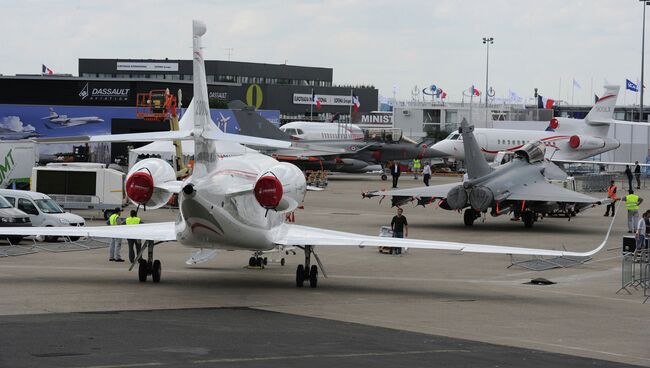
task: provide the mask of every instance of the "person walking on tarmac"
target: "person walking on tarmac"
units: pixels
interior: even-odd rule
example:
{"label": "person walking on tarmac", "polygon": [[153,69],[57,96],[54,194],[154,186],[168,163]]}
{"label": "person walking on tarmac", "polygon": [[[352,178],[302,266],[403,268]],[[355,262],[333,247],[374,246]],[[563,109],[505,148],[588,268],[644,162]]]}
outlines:
{"label": "person walking on tarmac", "polygon": [[629,186],[629,190],[632,190],[633,186],[632,182],[633,178],[633,175],[631,170],[630,169],[629,165],[626,165],[625,174],[628,180]]}
{"label": "person walking on tarmac", "polygon": [[643,199],[633,193],[635,192],[631,188],[628,195],[623,198],[626,203],[626,207],[628,214],[628,233],[633,233],[636,231],[639,219],[639,206],[643,201]]}
{"label": "person walking on tarmac", "polygon": [[641,189],[640,184],[641,186],[640,176],[641,178],[641,168],[638,161],[635,161],[634,176],[636,180],[637,184],[637,189]]}
{"label": "person walking on tarmac", "polygon": [[414,158],[412,164],[414,175],[414,179],[417,180],[421,167],[421,160],[417,158]]}
{"label": "person walking on tarmac", "polygon": [[615,202],[619,199],[616,194],[617,190],[617,186],[615,185],[615,181],[612,180],[607,190],[607,196],[611,201],[611,203],[607,205],[605,214],[604,215],[605,217],[609,216],[610,210],[611,208],[611,216],[614,217],[615,215]]}
{"label": "person walking on tarmac", "polygon": [[432,172],[431,167],[429,162],[425,162],[424,167],[422,172],[423,174],[423,181],[425,185],[425,186],[429,186],[429,181],[431,177]]}
{"label": "person walking on tarmac", "polygon": [[396,160],[394,161],[393,161],[390,167],[393,183],[393,188],[397,188],[398,180],[401,173],[401,169],[398,161]]}
{"label": "person walking on tarmac", "polygon": [[[393,232],[393,238],[403,238],[408,237],[408,223],[406,218],[403,214],[403,209],[398,207],[397,211],[397,215],[392,218],[391,225],[391,229]],[[403,248],[399,247],[393,247],[394,254],[401,254]]]}
{"label": "person walking on tarmac", "polygon": [[[128,246],[129,250],[129,260],[132,265],[135,261],[136,255],[140,253],[141,247],[141,243],[139,239],[127,239]],[[137,211],[131,209],[130,216],[125,219],[126,225],[135,225],[143,223],[140,217],[137,217]],[[135,251],[133,250],[135,246]]]}
{"label": "person walking on tarmac", "polygon": [[[109,247],[109,261],[124,262],[120,255],[121,249],[121,238],[112,238],[111,243]],[[121,225],[123,222],[120,217],[122,209],[118,207],[114,209],[113,214],[109,218],[108,222],[110,226]]]}

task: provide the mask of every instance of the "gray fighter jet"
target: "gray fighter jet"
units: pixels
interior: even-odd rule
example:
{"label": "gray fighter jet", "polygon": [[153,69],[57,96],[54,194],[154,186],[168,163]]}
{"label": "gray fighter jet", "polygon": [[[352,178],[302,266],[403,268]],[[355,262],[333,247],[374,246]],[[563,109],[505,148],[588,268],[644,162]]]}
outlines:
{"label": "gray fighter jet", "polygon": [[291,162],[302,169],[322,169],[343,172],[366,172],[370,166],[383,165],[389,161],[444,157],[448,155],[423,145],[411,143],[397,142],[385,137],[379,137],[375,140],[307,141],[294,139],[255,112],[252,108],[240,101],[232,101],[229,105],[239,124],[239,134],[247,135],[278,140],[289,140],[293,141],[292,147],[285,149],[272,149],[262,148],[263,152],[281,161]]}
{"label": "gray fighter jet", "polygon": [[473,133],[474,128],[463,119],[460,129],[462,135],[466,159],[467,179],[462,183],[455,183],[399,190],[367,192],[363,193],[363,197],[392,196],[392,206],[398,206],[416,200],[418,205],[430,204],[439,199],[439,207],[448,210],[464,210],[464,224],[471,227],[475,220],[488,211],[493,216],[514,213],[515,218],[520,218],[529,229],[540,216],[564,214],[570,217],[582,210],[601,203],[601,200],[552,184],[549,180],[566,178],[566,174],[557,166],[551,162],[544,160],[545,145],[538,141],[529,143],[517,150],[511,162],[497,167],[490,166],[483,156]]}

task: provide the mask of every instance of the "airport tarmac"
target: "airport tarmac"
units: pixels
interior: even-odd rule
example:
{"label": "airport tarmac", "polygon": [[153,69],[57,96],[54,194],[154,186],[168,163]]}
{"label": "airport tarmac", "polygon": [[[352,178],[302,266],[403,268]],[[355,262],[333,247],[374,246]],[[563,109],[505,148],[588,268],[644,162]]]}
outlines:
{"label": "airport tarmac", "polygon": [[[621,237],[627,233],[625,209],[619,211],[608,246],[589,262],[578,267],[537,272],[511,266],[508,256],[413,250],[400,257],[380,254],[372,247],[347,249],[320,247],[317,251],[329,276],[320,278],[318,289],[295,288],[295,266],[302,261],[302,255],[287,256],[287,266],[272,264],[262,270],[245,269],[250,254],[243,252],[220,252],[215,259],[197,266],[188,266],[184,263],[191,250],[172,243],[158,246],[155,255],[164,262],[161,284],[138,283],[136,272],[127,272],[128,264],[108,262],[107,249],[62,253],[41,253],[18,257],[0,258],[0,312],[2,323],[29,319],[26,315],[42,314],[36,318],[44,321],[79,318],[77,312],[160,310],[184,308],[245,308],[430,335],[434,338],[447,337],[514,348],[523,348],[622,363],[650,366],[650,322],[647,318],[650,304],[644,304],[641,290],[629,295],[616,293],[621,283]],[[603,239],[610,219],[602,216],[605,208],[595,208],[570,219],[547,218],[526,230],[521,222],[511,222],[507,217],[491,218],[470,228],[464,227],[460,214],[430,207],[424,208],[405,207],[410,238],[437,239],[464,242],[586,251],[595,248]],[[350,176],[332,176],[326,191],[308,193],[304,208],[295,215],[298,224],[376,235],[381,225],[388,224],[394,212],[387,199],[379,205],[379,198],[361,200],[361,191],[390,187],[375,176]],[[142,212],[143,219],[148,222],[171,220],[176,216],[172,209]],[[545,286],[525,284],[535,277],[544,277],[558,284]],[[422,185],[404,174],[400,180],[400,188]],[[459,355],[444,366],[470,366]],[[458,178],[435,177],[432,184],[449,182]],[[177,345],[186,348],[182,341],[170,340],[167,347]],[[319,344],[335,344],[337,337],[332,335],[332,341],[319,340]],[[640,197],[650,198],[650,191],[640,190]],[[146,338],[141,329],[129,332]],[[281,328],[274,339],[283,339]],[[201,322],[186,323],[188,329]],[[386,345],[391,347],[391,340],[386,336]]]}

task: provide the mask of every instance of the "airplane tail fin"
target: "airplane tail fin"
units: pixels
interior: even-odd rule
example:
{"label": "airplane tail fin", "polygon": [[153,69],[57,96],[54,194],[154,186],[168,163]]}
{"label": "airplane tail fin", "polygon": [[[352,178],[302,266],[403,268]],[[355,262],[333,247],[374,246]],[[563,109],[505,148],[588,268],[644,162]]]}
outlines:
{"label": "airplane tail fin", "polygon": [[494,170],[487,162],[473,133],[474,129],[474,125],[470,126],[464,117],[458,130],[462,135],[465,157],[464,163],[466,167],[468,178],[471,179],[481,177],[488,174]]}
{"label": "airplane tail fin", "polygon": [[608,85],[603,88],[605,88],[605,92],[603,96],[597,100],[595,104],[585,118],[585,122],[590,126],[606,126],[613,122],[613,114],[620,88],[618,85]]}
{"label": "airplane tail fin", "polygon": [[55,111],[51,106],[49,109],[50,113],[49,117],[52,118],[58,118],[59,116],[59,114],[55,112]]}

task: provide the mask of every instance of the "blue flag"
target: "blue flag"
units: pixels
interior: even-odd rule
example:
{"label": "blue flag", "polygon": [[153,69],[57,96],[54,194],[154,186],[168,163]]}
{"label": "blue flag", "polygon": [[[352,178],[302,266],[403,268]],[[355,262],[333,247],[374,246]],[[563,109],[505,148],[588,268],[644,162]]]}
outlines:
{"label": "blue flag", "polygon": [[636,84],[632,82],[628,79],[626,79],[626,89],[636,92],[638,92],[638,88],[637,84]]}

